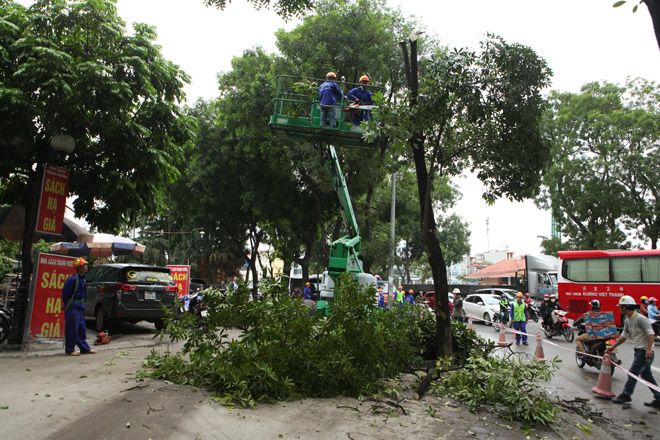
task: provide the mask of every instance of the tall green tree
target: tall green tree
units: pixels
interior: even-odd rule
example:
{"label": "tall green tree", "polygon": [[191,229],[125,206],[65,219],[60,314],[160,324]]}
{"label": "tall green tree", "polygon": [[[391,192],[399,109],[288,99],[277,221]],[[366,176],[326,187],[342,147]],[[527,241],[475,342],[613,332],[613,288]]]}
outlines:
{"label": "tall green tree", "polygon": [[[271,2],[271,0],[247,0],[258,10],[272,6],[276,13],[285,19],[302,16],[309,12],[313,9],[315,2],[314,0],[275,0]],[[204,3],[208,6],[213,6],[219,9],[224,10],[229,2],[230,4],[232,0],[204,0]]]}
{"label": "tall green tree", "polygon": [[625,86],[597,82],[585,84],[578,94],[553,92],[550,97],[551,108],[546,117],[547,134],[553,146],[553,164],[544,177],[545,190],[537,202],[542,206],[551,208],[563,236],[567,238],[567,246],[576,249],[626,248],[631,246],[630,239],[634,237],[651,243],[651,248],[656,248],[660,230],[660,203],[658,196],[660,153],[660,89],[656,83],[640,79],[626,81]]}
{"label": "tall green tree", "polygon": [[[154,213],[163,207],[164,185],[177,177],[176,163],[191,135],[191,122],[181,114],[178,104],[184,97],[182,89],[188,78],[178,67],[163,57],[157,44],[155,29],[145,24],[134,24],[135,35],[128,35],[113,0],[97,1],[40,0],[27,9],[11,1],[0,2],[0,147],[4,155],[0,165],[0,198],[4,203],[23,204],[27,210],[22,253],[24,274],[15,309],[17,318],[11,340],[18,343],[23,326],[25,300],[31,265],[31,231],[34,227],[33,213],[39,194],[39,184],[45,161],[71,169],[69,193],[77,198],[74,202],[75,215],[106,231],[113,231],[140,213]],[[50,140],[61,133],[72,136],[76,143],[76,150],[67,156],[51,155]]]}
{"label": "tall green tree", "polygon": [[[540,122],[545,102],[540,92],[548,85],[551,72],[546,63],[531,48],[518,44],[510,44],[493,35],[481,44],[481,51],[459,50],[439,52],[428,60],[427,72],[419,78],[417,51],[417,39],[414,35],[409,41],[411,46],[410,67],[408,71],[408,92],[401,104],[387,106],[380,123],[381,132],[393,139],[415,166],[420,211],[419,215],[422,240],[432,271],[437,300],[436,307],[437,322],[436,329],[440,356],[452,356],[447,290],[446,260],[437,235],[437,224],[433,211],[432,193],[438,176],[456,176],[466,169],[472,169],[486,187],[485,200],[491,202],[500,197],[518,200],[537,195],[542,171],[550,159],[550,145],[542,139]],[[408,57],[407,47],[403,42],[404,55]]]}

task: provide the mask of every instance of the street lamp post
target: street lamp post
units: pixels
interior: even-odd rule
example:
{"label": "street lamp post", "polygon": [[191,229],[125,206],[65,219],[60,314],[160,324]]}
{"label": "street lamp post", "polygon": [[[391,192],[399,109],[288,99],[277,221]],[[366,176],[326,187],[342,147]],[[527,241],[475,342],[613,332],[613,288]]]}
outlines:
{"label": "street lamp post", "polygon": [[25,218],[21,251],[22,270],[20,283],[15,297],[14,308],[14,318],[7,344],[14,349],[22,349],[22,344],[26,317],[28,293],[32,271],[32,244],[34,232],[36,228],[39,198],[41,188],[40,179],[43,175],[46,163],[50,158],[51,150],[69,154],[75,149],[75,141],[70,135],[55,135],[48,144],[45,140],[37,144],[37,156],[36,167],[30,174],[28,180],[28,186],[25,198]]}

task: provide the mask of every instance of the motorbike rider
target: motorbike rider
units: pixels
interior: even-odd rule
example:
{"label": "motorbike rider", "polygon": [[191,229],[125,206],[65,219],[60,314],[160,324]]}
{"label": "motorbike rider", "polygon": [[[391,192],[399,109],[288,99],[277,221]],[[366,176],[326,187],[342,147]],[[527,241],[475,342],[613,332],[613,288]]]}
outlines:
{"label": "motorbike rider", "polygon": [[508,316],[509,312],[509,307],[510,305],[508,300],[506,296],[505,295],[501,295],[499,304],[500,308],[500,321],[501,323],[505,323],[505,316]]}
{"label": "motorbike rider", "polygon": [[648,308],[648,319],[651,324],[653,329],[656,336],[660,333],[660,311],[656,305],[657,299],[654,297],[650,297],[648,300],[649,303]]}
{"label": "motorbike rider", "polygon": [[641,296],[640,301],[640,314],[648,318],[648,309],[647,311],[648,303],[648,297],[646,296]]}
{"label": "motorbike rider", "polygon": [[551,326],[552,320],[551,314],[554,309],[554,305],[550,301],[550,294],[545,294],[542,302],[539,309],[542,320],[543,325],[547,326]]}
{"label": "motorbike rider", "polygon": [[531,293],[525,293],[524,301],[528,306],[531,305],[532,301],[530,294]]}
{"label": "motorbike rider", "polygon": [[[605,338],[594,337],[592,338],[586,331],[575,338],[576,344],[579,352],[586,352],[584,344],[594,342]],[[599,300],[592,300],[590,303],[592,310],[585,313],[573,322],[574,327],[578,327],[582,323],[584,322],[586,318],[591,316],[595,313],[600,312],[601,305]]]}

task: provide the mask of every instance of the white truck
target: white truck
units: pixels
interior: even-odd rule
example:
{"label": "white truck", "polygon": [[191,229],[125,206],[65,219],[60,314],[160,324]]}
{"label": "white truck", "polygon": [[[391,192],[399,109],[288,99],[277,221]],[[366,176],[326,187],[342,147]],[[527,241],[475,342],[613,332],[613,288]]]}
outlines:
{"label": "white truck", "polygon": [[525,269],[519,271],[517,276],[524,292],[528,292],[533,299],[542,299],[546,293],[556,297],[558,293],[558,270],[560,266],[560,260],[555,257],[547,255],[525,255]]}

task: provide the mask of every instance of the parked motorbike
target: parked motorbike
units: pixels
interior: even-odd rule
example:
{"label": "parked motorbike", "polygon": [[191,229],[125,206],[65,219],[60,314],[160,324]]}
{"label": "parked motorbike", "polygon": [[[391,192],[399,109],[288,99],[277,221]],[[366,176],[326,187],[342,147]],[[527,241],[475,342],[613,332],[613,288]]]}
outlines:
{"label": "parked motorbike", "polygon": [[551,326],[545,323],[542,323],[542,327],[546,338],[551,339],[555,336],[559,336],[563,335],[567,342],[572,342],[575,336],[572,328],[565,316],[568,312],[561,310],[556,310],[552,312],[553,317]]}
{"label": "parked motorbike", "polygon": [[[579,368],[584,368],[585,365],[589,365],[599,370],[600,370],[602,362],[602,357],[605,353],[606,348],[615,342],[615,339],[607,338],[609,339],[601,339],[584,343],[585,350],[587,354],[590,354],[601,357],[599,358],[584,355],[581,353],[576,351],[576,363]],[[616,368],[614,364],[620,365],[621,361],[616,354],[616,348],[611,354],[611,359],[612,365],[610,374],[613,375]],[[580,331],[579,334],[585,333],[584,331]]]}
{"label": "parked motorbike", "polygon": [[0,344],[3,343],[8,336],[11,328],[12,322],[12,315],[10,311],[4,308],[0,308]]}

